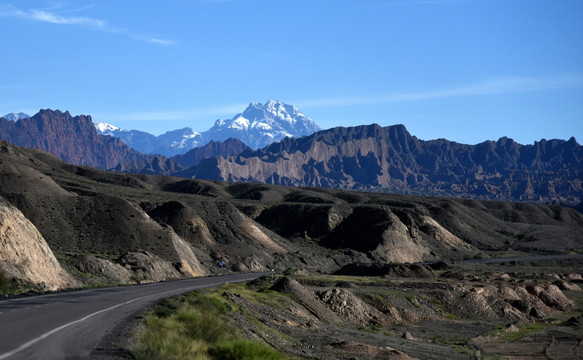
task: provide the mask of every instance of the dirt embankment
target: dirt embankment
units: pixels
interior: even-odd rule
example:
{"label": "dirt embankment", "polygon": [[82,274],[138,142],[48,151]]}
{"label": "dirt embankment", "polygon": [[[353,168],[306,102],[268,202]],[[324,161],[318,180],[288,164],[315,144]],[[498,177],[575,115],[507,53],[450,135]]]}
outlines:
{"label": "dirt embankment", "polygon": [[0,196],[0,270],[17,281],[26,284],[32,284],[41,290],[55,290],[77,286],[78,282],[63,269],[55,257],[45,240],[33,224],[17,209],[6,202]]}

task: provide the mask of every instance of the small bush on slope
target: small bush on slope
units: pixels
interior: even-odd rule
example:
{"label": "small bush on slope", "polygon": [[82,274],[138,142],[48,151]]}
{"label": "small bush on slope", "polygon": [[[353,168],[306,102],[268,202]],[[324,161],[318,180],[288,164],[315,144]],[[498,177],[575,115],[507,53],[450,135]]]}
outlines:
{"label": "small bush on slope", "polygon": [[227,322],[225,316],[228,310],[225,304],[210,296],[201,295],[197,293],[191,293],[182,297],[164,300],[157,304],[145,318],[145,331],[141,334],[139,347],[134,353],[135,359],[225,359],[229,360],[248,359],[271,359],[275,360],[286,359],[282,354],[262,343],[239,339]]}

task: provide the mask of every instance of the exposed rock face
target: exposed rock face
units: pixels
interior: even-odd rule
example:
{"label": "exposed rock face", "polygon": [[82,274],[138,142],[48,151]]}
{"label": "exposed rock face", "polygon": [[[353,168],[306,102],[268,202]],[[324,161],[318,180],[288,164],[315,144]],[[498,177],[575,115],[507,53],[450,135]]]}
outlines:
{"label": "exposed rock face", "polygon": [[567,298],[559,288],[553,284],[545,285],[532,284],[527,286],[512,284],[494,284],[470,286],[464,285],[456,287],[456,291],[462,292],[463,301],[456,302],[453,298],[448,301],[451,311],[473,313],[486,318],[493,318],[502,317],[513,320],[528,319],[528,318],[541,319],[550,316],[557,311],[564,311],[572,308],[573,302]]}
{"label": "exposed rock face", "polygon": [[116,263],[103,259],[98,258],[93,255],[89,255],[85,256],[79,256],[74,259],[73,266],[82,273],[94,275],[96,279],[102,279],[109,284],[128,284],[133,282],[132,279],[135,275],[128,269]]}
{"label": "exposed rock face", "polygon": [[307,289],[294,279],[287,277],[283,277],[271,287],[271,289],[291,296],[304,307],[313,315],[321,321],[325,322],[338,323],[340,322],[340,318],[320,301],[313,292]]}
{"label": "exposed rock face", "polygon": [[23,282],[32,284],[44,290],[55,290],[75,286],[76,282],[61,266],[54,256],[49,246],[33,224],[17,209],[6,202],[0,196],[0,268],[11,277]]}
{"label": "exposed rock face", "polygon": [[138,279],[148,281],[161,281],[180,278],[181,274],[169,263],[161,259],[157,256],[144,250],[143,252],[132,252],[125,254],[118,260],[120,264],[133,273]]}
{"label": "exposed rock face", "polygon": [[218,156],[230,156],[239,154],[250,149],[244,142],[234,138],[230,138],[221,142],[219,141],[211,141],[207,144],[193,149],[181,155],[174,156],[171,158],[185,168],[197,165],[201,160]]}
{"label": "exposed rock face", "polygon": [[176,234],[172,234],[173,244],[179,260],[177,267],[182,274],[192,277],[199,277],[207,275],[207,271],[203,267],[194,253],[192,249],[187,242],[182,239]]}
{"label": "exposed rock face", "polygon": [[142,160],[127,162],[119,164],[114,170],[128,173],[155,174],[160,175],[179,175],[187,168],[198,164],[201,160],[218,156],[228,156],[235,155],[251,149],[239,140],[231,138],[221,142],[216,142],[212,141],[206,145],[192,149],[184,154],[175,155],[170,158],[154,155]]}
{"label": "exposed rock face", "polygon": [[[419,231],[419,227],[413,219],[406,216],[406,213],[401,213],[401,218],[391,210],[383,207],[358,206],[353,208],[352,213],[331,231],[321,238],[320,244],[327,247],[336,248],[348,248],[369,253],[372,258],[381,263],[398,262],[409,263],[434,259],[427,244],[427,235]],[[475,254],[477,250],[464,243],[459,250],[468,254]]]}
{"label": "exposed rock face", "polygon": [[583,200],[583,147],[573,138],[567,140],[542,140],[531,145],[521,145],[508,138],[501,138],[496,142],[488,141],[475,145],[465,145],[443,139],[427,141],[420,140],[408,133],[404,126],[398,125],[384,128],[376,125],[345,128],[335,128],[319,132],[307,137],[286,139],[254,152],[247,152],[237,156],[216,158],[204,160],[197,166],[184,172],[183,176],[232,181],[248,181],[295,186],[310,186],[353,189],[380,189],[388,191],[435,195],[464,196],[478,198],[529,201],[556,201],[577,204]]}
{"label": "exposed rock face", "polygon": [[153,174],[162,175],[169,175],[183,171],[184,167],[172,160],[161,155],[152,155],[147,158],[135,160],[136,161],[124,161],[123,163],[119,163],[114,169],[115,171],[129,173]]}
{"label": "exposed rock face", "polygon": [[385,325],[397,321],[402,321],[402,320],[396,311],[396,316],[393,320],[375,308],[365,303],[348,290],[344,289],[334,288],[334,289],[323,291],[318,294],[319,298],[333,311],[340,317],[355,323],[363,325],[371,324],[376,325]]}
{"label": "exposed rock face", "polygon": [[531,285],[526,288],[528,292],[536,296],[544,302],[549,307],[558,309],[564,311],[570,308],[573,304],[571,300],[567,299],[560,289],[554,284],[551,284],[546,286],[536,285]]}
{"label": "exposed rock face", "polygon": [[85,165],[107,169],[113,168],[120,163],[145,158],[145,156],[132,149],[117,138],[99,135],[91,120],[91,116],[73,116],[68,112],[42,110],[31,118],[23,118],[17,121],[9,121],[0,117],[0,138],[16,145],[43,150],[48,152],[71,164]]}

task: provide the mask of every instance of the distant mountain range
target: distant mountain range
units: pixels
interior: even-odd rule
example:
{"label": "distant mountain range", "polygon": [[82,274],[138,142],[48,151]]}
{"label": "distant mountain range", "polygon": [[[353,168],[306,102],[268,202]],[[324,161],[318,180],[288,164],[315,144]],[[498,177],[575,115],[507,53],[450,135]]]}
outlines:
{"label": "distant mountain range", "polygon": [[227,156],[239,153],[249,148],[239,140],[229,139],[220,143],[212,141],[206,145],[177,156],[171,160],[162,156],[141,153],[131,148],[119,138],[110,136],[100,135],[93,123],[91,116],[82,115],[73,117],[69,112],[63,112],[56,110],[45,109],[31,117],[22,117],[18,120],[9,120],[4,117],[0,118],[0,139],[7,141],[19,146],[47,151],[68,163],[78,165],[84,165],[104,169],[111,169],[116,168],[120,171],[126,169],[130,172],[138,172],[158,174],[170,174],[181,171],[196,164],[204,157]]}
{"label": "distant mountain range", "polygon": [[113,125],[101,122],[95,124],[99,134],[103,135],[107,135],[121,139],[125,143],[134,149],[145,154],[156,154],[168,156],[172,156],[178,154],[182,154],[193,148],[203,145],[203,140],[200,133],[196,132],[190,128],[186,128],[170,131],[158,136],[153,135],[149,133],[137,130],[129,130],[121,129]]}
{"label": "distant mountain range", "polygon": [[101,122],[94,124],[100,134],[113,136],[119,138],[134,149],[147,154],[160,154],[168,157],[183,153],[206,144],[212,141],[221,142],[231,138],[238,139],[252,148],[258,149],[287,137],[298,137],[311,134],[322,129],[314,121],[304,115],[295,107],[281,102],[270,100],[264,104],[256,103],[251,103],[244,112],[236,115],[231,120],[217,120],[212,128],[204,132],[199,133],[190,128],[186,128],[170,131],[158,136],[137,130],[123,130],[114,125]]}
{"label": "distant mountain range", "polygon": [[575,204],[583,201],[583,147],[573,138],[567,140],[542,140],[531,145],[521,145],[508,138],[502,138],[497,141],[488,141],[475,145],[465,145],[443,139],[424,141],[410,135],[403,125],[384,127],[374,124],[365,126],[333,128],[300,138],[288,138],[257,151],[247,151],[235,156],[205,159],[196,166],[179,173],[180,176],[219,180],[254,182],[284,185],[383,191],[425,195],[437,195],[489,199],[531,201],[552,201]]}
{"label": "distant mountain range", "polygon": [[[171,157],[139,153],[117,138],[99,135],[89,116],[72,116],[67,112],[41,110],[37,115],[16,121],[0,118],[0,138],[21,146],[48,151],[67,162],[126,172],[168,175],[240,182],[254,182],[307,187],[342,188],[346,189],[517,201],[551,202],[577,204],[583,201],[583,147],[573,138],[567,140],[542,140],[531,145],[522,145],[508,138],[471,145],[461,144],[443,139],[423,141],[410,134],[403,125],[384,127],[375,124],[344,128],[340,127],[317,132],[307,136],[287,138],[258,150],[251,149],[240,140],[231,138],[221,142],[213,141],[182,154]],[[274,118],[286,118],[289,125],[308,124],[296,109],[275,101],[263,105],[253,104],[243,113],[230,120],[215,123],[215,134],[232,134],[251,128],[257,136],[267,123],[267,113]]]}

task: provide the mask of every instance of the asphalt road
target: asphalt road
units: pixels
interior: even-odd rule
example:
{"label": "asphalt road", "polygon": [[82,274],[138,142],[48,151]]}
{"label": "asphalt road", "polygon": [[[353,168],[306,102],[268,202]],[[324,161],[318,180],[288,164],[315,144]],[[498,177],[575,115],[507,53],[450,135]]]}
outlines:
{"label": "asphalt road", "polygon": [[202,288],[218,286],[225,283],[247,281],[260,277],[266,273],[253,273],[204,278],[131,286],[110,287],[11,299],[0,301],[0,359],[93,359],[110,358],[111,349],[104,349],[103,344],[107,339],[117,335],[122,327],[147,307],[161,299]]}

